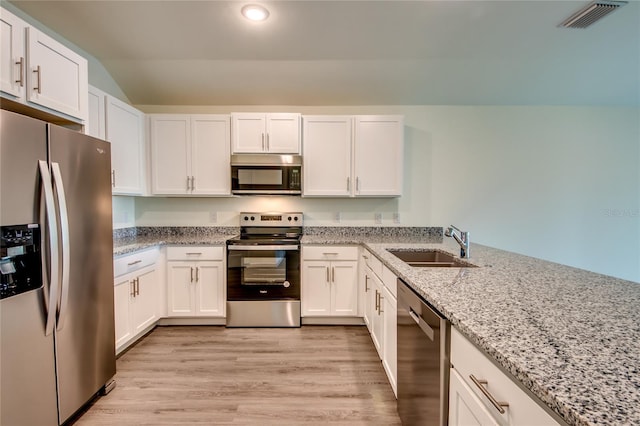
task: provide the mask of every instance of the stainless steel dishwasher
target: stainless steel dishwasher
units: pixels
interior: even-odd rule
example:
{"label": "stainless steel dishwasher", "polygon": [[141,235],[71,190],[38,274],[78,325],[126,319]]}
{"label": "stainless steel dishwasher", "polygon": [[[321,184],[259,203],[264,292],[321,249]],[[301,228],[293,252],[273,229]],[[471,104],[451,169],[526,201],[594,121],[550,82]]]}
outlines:
{"label": "stainless steel dishwasher", "polygon": [[438,426],[446,426],[448,422],[448,391],[449,383],[450,323],[429,305],[402,280],[398,279],[397,294],[397,367],[398,371],[397,400],[398,412],[403,425]]}

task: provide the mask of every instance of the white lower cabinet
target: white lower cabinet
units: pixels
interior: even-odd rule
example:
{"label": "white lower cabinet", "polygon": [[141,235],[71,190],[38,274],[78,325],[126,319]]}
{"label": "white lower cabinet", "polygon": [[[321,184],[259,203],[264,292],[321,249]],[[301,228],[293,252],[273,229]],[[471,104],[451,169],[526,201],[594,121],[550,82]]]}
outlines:
{"label": "white lower cabinet", "polygon": [[161,292],[161,284],[158,279],[155,258],[157,254],[157,249],[150,250],[119,258],[114,261],[115,278],[114,299],[115,327],[116,353],[119,353],[135,340],[154,326],[158,319],[158,303]]}
{"label": "white lower cabinet", "polygon": [[364,301],[363,308],[365,320],[368,326],[371,337],[393,390],[397,397],[397,311],[396,276],[373,255],[368,250],[364,250],[362,257],[363,265],[363,276],[364,282],[362,288]]}
{"label": "white lower cabinet", "polygon": [[357,256],[358,251],[357,247],[343,247],[326,246],[322,247],[303,247],[302,254],[302,277],[301,294],[302,316],[358,316],[358,288],[357,273],[358,269]]}
{"label": "white lower cabinet", "polygon": [[449,400],[449,424],[453,426],[482,425],[542,426],[560,424],[544,408],[522,389],[505,373],[501,370],[485,355],[460,333],[456,328],[451,327],[451,362]]}
{"label": "white lower cabinet", "polygon": [[167,247],[167,283],[168,317],[224,317],[225,313],[224,251],[223,247],[209,247],[196,246],[192,247]]}
{"label": "white lower cabinet", "polygon": [[382,294],[383,299],[381,303],[383,307],[383,330],[384,340],[382,360],[385,371],[395,394],[397,395],[397,297],[391,293],[389,289],[385,286]]}

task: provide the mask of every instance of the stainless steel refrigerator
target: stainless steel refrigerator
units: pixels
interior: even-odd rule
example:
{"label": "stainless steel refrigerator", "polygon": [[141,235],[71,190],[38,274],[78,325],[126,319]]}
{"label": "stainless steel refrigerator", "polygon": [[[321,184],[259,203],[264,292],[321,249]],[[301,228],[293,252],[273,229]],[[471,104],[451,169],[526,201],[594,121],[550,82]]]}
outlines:
{"label": "stainless steel refrigerator", "polygon": [[108,143],[65,128],[11,112],[2,110],[0,118],[0,223],[2,230],[0,325],[0,422],[3,426],[34,425],[44,426],[63,424],[115,376],[115,356],[110,147]]}

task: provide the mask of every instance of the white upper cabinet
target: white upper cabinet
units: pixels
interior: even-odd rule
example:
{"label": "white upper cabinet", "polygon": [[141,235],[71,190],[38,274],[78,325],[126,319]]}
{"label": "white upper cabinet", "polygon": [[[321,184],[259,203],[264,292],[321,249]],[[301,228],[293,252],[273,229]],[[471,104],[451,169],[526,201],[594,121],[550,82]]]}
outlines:
{"label": "white upper cabinet", "polygon": [[88,91],[88,120],[85,127],[85,131],[88,135],[109,141],[111,145],[111,161],[112,169],[111,173],[112,191],[113,195],[143,195],[146,191],[145,169],[146,164],[145,149],[145,128],[144,113],[125,103],[90,85]]}
{"label": "white upper cabinet", "polygon": [[232,113],[232,150],[234,154],[241,153],[267,153],[300,154],[300,113]]}
{"label": "white upper cabinet", "polygon": [[106,137],[106,131],[105,127],[106,123],[106,118],[105,107],[107,94],[104,92],[92,86],[89,86],[88,91],[88,122],[85,128],[85,133],[96,138],[105,139]]}
{"label": "white upper cabinet", "polygon": [[393,197],[402,195],[403,157],[403,116],[303,116],[304,169],[303,196],[362,197]]}
{"label": "white upper cabinet", "polygon": [[351,192],[351,160],[352,117],[348,116],[303,116],[303,137],[304,145],[303,168],[304,177],[303,182],[303,192],[305,196],[349,196]]}
{"label": "white upper cabinet", "polygon": [[192,186],[192,194],[205,195],[231,195],[230,140],[230,120],[228,115],[193,115],[191,119],[191,173],[193,177]]}
{"label": "white upper cabinet", "polygon": [[83,122],[87,120],[88,110],[88,67],[87,60],[60,43],[23,21],[3,8],[1,8],[1,66],[0,89],[10,99],[46,110],[60,113]]}
{"label": "white upper cabinet", "polygon": [[142,195],[145,191],[145,185],[144,136],[145,116],[142,112],[112,96],[106,95],[105,100],[105,139],[111,143],[112,175],[112,193],[120,195]]}
{"label": "white upper cabinet", "polygon": [[230,120],[228,115],[150,115],[152,174],[152,193],[158,195],[230,195]]}
{"label": "white upper cabinet", "polygon": [[24,99],[26,87],[25,75],[26,65],[25,33],[26,29],[26,23],[14,15],[4,9],[0,9],[1,13],[0,26],[0,90],[17,98]]}
{"label": "white upper cabinet", "polygon": [[403,118],[399,116],[356,116],[354,122],[354,162],[355,196],[398,196],[402,195],[403,155]]}

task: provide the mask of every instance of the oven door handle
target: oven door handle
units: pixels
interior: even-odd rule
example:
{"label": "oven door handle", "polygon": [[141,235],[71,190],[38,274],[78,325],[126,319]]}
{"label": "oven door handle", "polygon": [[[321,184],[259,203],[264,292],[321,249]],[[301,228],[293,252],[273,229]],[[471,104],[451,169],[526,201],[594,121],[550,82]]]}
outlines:
{"label": "oven door handle", "polygon": [[228,250],[234,250],[257,251],[270,251],[291,250],[299,250],[299,245],[228,245]]}

